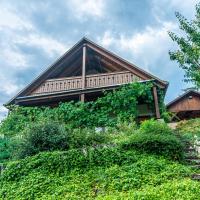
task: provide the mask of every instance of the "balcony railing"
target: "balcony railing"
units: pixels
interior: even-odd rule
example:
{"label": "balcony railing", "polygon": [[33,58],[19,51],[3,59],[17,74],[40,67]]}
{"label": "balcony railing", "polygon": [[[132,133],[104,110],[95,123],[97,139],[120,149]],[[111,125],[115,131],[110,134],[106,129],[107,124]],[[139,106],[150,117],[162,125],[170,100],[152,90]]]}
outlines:
{"label": "balcony railing", "polygon": [[[85,84],[85,89],[92,88],[96,88],[110,86],[125,84],[127,83],[139,81],[141,79],[128,71],[121,71],[123,72],[108,73],[91,75],[87,75],[86,78]],[[49,79],[47,80],[35,90],[31,94],[34,95],[46,93],[59,92],[63,91],[76,90],[82,89],[82,78],[81,76],[78,76],[74,77],[65,78],[53,79]]]}

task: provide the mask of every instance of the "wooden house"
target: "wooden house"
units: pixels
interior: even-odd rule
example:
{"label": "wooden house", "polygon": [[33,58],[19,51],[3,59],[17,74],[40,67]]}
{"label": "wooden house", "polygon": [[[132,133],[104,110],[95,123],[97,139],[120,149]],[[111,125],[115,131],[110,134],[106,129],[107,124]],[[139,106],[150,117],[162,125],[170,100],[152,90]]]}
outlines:
{"label": "wooden house", "polygon": [[158,104],[158,100],[157,89],[158,87],[166,91],[168,84],[168,82],[162,80],[143,70],[114,54],[91,41],[86,38],[84,38],[77,42],[73,47],[57,60],[53,64],[31,83],[20,92],[6,104],[7,106],[14,104],[25,106],[54,106],[61,102],[72,101],[70,100],[79,101],[89,101],[94,100],[103,95],[103,91],[108,90],[112,90],[124,84],[132,82],[137,82],[154,81],[155,85],[152,91],[154,96],[155,110],[151,113],[146,113],[160,118],[160,114]]}
{"label": "wooden house", "polygon": [[174,115],[172,120],[175,121],[179,120],[195,118],[200,117],[200,93],[196,91],[192,90],[189,90],[182,95],[178,97],[169,103],[167,106],[168,111],[173,113]]}

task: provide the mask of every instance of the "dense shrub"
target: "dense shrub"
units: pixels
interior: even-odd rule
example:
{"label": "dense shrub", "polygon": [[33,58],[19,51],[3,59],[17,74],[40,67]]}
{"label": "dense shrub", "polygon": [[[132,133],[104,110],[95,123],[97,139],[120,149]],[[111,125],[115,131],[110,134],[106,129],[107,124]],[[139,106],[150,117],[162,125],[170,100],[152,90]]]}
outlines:
{"label": "dense shrub", "polygon": [[165,123],[152,120],[149,120],[142,123],[140,129],[137,131],[130,137],[127,140],[122,143],[122,148],[127,149],[133,149],[146,152],[171,158],[171,159],[180,160],[182,159],[184,154],[182,153],[184,152],[183,145],[170,128]]}
{"label": "dense shrub", "polygon": [[107,143],[109,139],[108,134],[107,134],[103,132],[97,132],[93,129],[88,129],[84,128],[86,129],[80,129],[68,130],[72,132],[69,135],[69,144],[70,148],[80,148],[90,146],[96,146],[105,143]]}
{"label": "dense shrub", "polygon": [[69,148],[69,146],[68,135],[66,131],[64,126],[59,124],[56,122],[45,122],[41,123],[33,124],[28,128],[26,129],[24,134],[22,135],[21,144],[19,145],[18,156],[21,158],[32,155],[36,154],[42,151],[46,151],[65,150]]}
{"label": "dense shrub", "polygon": [[171,158],[171,159],[180,160],[183,158],[183,146],[181,142],[174,136],[170,135],[151,135],[138,132],[139,133],[135,134],[126,141],[127,142],[122,143],[122,147],[125,149],[133,149],[146,152]]}
{"label": "dense shrub", "polygon": [[196,118],[196,119],[187,120],[187,121],[185,120],[178,123],[176,129],[179,134],[185,138],[183,139],[185,139],[191,142],[194,142],[195,138],[195,135],[199,141],[200,139],[200,118]]}
{"label": "dense shrub", "polygon": [[1,138],[0,136],[0,163],[1,163],[8,159],[8,157],[9,159],[11,155],[9,154],[11,154],[9,150],[9,146],[10,142],[9,139],[2,136]]}
{"label": "dense shrub", "polygon": [[142,123],[140,127],[140,131],[146,134],[155,135],[173,135],[174,133],[173,131],[166,123],[151,119],[152,120],[147,120]]}

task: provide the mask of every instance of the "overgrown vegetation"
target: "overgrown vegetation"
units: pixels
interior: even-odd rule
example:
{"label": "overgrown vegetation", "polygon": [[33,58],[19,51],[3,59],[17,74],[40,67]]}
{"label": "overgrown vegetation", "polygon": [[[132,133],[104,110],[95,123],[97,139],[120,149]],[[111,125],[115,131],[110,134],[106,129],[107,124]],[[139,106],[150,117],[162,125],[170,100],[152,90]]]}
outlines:
{"label": "overgrown vegetation", "polygon": [[[42,107],[38,108],[34,107],[12,107],[10,112],[8,116],[1,124],[0,129],[0,133],[6,135],[15,135],[21,133],[28,125],[29,127],[31,123],[35,123],[43,121],[55,121],[60,123],[65,124],[72,128],[96,127],[115,126],[119,122],[128,121],[137,117],[139,113],[138,108],[138,101],[148,104],[150,110],[148,112],[154,110],[154,106],[152,92],[152,83],[133,83],[122,87],[114,92],[107,92],[104,97],[99,98],[93,102],[88,102],[84,103],[80,102],[61,103],[57,108]],[[161,107],[161,112],[164,112],[163,100],[163,96],[162,91],[159,91],[160,101]]]}
{"label": "overgrown vegetation", "polygon": [[23,132],[26,132],[21,136],[21,140],[18,145],[17,156],[20,158],[25,158],[23,157],[34,155],[40,152],[45,151],[68,150],[69,146],[69,138],[64,126],[54,122],[45,122],[47,123],[42,122],[44,123],[33,124]]}
{"label": "overgrown vegetation", "polygon": [[150,120],[143,123],[140,128],[136,133],[131,135],[123,144],[122,142],[122,147],[125,149],[132,149],[147,153],[155,154],[157,155],[161,155],[165,157],[168,157],[174,160],[182,160],[184,155],[183,154],[183,145],[180,140],[176,137],[172,130],[164,123],[157,123],[159,122],[152,120]]}
{"label": "overgrown vegetation", "polygon": [[0,138],[0,162],[2,162],[10,158],[11,154],[10,156],[10,148],[9,150],[10,140],[8,138],[4,138],[3,136],[1,137]]}
{"label": "overgrown vegetation", "polygon": [[197,139],[200,140],[200,118],[196,118],[196,119],[187,120],[179,122],[177,126],[177,130],[179,133],[180,134],[187,140],[193,142]]}
{"label": "overgrown vegetation", "polygon": [[[165,191],[165,184],[176,182],[180,185],[186,182],[191,184],[188,187],[195,185],[195,182],[191,182],[187,181],[193,170],[180,164],[158,157],[146,154],[142,154],[132,150],[126,151],[116,147],[109,147],[93,148],[89,148],[80,150],[76,149],[65,152],[41,153],[17,162],[10,164],[4,174],[1,181],[0,197],[9,199],[16,198],[22,199],[33,198],[37,198],[46,199],[50,198],[67,199],[91,199],[95,197],[102,198],[108,198],[114,194],[113,199],[118,199],[116,194],[119,194],[124,200],[128,193],[131,198],[131,192],[136,192],[142,195],[139,191],[142,190],[148,190],[152,192],[148,195],[155,195],[152,188],[164,187]],[[171,187],[172,192],[166,191],[166,195],[172,198],[172,195],[178,196],[180,194],[176,190],[177,184],[175,187]],[[192,195],[188,191],[186,199]]]}
{"label": "overgrown vegetation", "polygon": [[[0,162],[4,162],[5,169],[0,177],[0,199],[113,199],[194,199],[194,197],[199,196],[200,186],[194,181],[189,178],[196,170],[184,165],[183,158],[183,143],[166,124],[155,120],[147,120],[140,124],[135,122],[135,117],[138,115],[136,107],[138,104],[137,99],[145,95],[150,95],[151,85],[133,84],[122,88],[99,99],[95,102],[85,103],[68,103],[62,104],[57,108],[26,108],[16,107],[13,110],[1,125],[0,130],[2,137],[0,141]],[[106,130],[100,131],[95,131],[95,126],[104,126]],[[142,102],[151,102],[152,95]],[[133,88],[140,91],[132,92]]]}
{"label": "overgrown vegetation", "polygon": [[[140,127],[134,123],[121,122],[115,127],[108,128],[105,132],[95,132],[94,129],[72,129],[69,133],[69,127],[66,127],[64,132],[62,124],[52,123],[53,131],[49,134],[53,134],[61,128],[60,135],[68,136],[63,140],[67,143],[66,150],[49,152],[51,148],[43,149],[47,152],[41,152],[33,156],[29,156],[23,159],[7,163],[7,167],[0,179],[0,198],[4,199],[100,199],[166,199],[179,198],[186,199],[193,199],[194,195],[199,195],[199,184],[189,178],[195,170],[176,161],[181,159],[182,150],[181,141],[176,137],[171,129],[163,122],[150,120],[143,122]],[[48,122],[41,124],[36,124],[34,128],[27,130],[28,134],[41,131],[41,135],[46,134],[50,125]],[[141,147],[132,146],[135,141],[138,145],[140,140],[134,140],[139,136],[144,137]],[[33,137],[28,137],[25,133],[26,141],[29,145]],[[131,147],[126,145],[131,144]]]}

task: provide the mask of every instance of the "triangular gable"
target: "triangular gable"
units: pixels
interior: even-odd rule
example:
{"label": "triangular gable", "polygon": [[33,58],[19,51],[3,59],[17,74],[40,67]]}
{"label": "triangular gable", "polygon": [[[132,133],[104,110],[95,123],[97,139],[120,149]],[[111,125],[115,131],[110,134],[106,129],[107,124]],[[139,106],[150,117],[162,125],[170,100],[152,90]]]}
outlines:
{"label": "triangular gable", "polygon": [[[86,44],[87,48],[91,49],[96,53],[105,58],[105,62],[109,62],[110,61],[114,63],[124,69],[130,71],[138,77],[143,80],[149,80],[151,79],[156,80],[160,87],[165,88],[167,87],[168,83],[168,82],[163,81],[147,72],[143,70],[123,59],[114,54],[98,45],[91,41],[86,38],[83,38],[77,43],[68,51],[62,56],[57,60],[49,67],[39,76],[35,79],[26,87],[21,91],[5,105],[13,104],[15,99],[19,97],[26,96],[29,94],[41,85],[44,81],[48,79],[55,78],[55,74],[59,72],[64,67],[66,67],[66,63],[68,63],[72,62],[75,56],[81,57],[80,56],[82,51],[82,47]],[[68,69],[66,68],[66,70],[70,70]]]}

